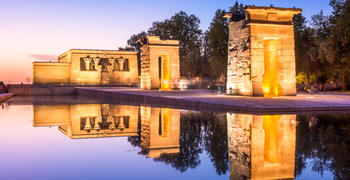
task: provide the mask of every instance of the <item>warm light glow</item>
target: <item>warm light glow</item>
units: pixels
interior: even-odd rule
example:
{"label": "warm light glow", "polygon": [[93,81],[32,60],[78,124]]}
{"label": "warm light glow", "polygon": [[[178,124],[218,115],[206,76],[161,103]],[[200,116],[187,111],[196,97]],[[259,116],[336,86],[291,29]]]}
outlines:
{"label": "warm light glow", "polygon": [[161,118],[162,123],[162,127],[160,127],[162,131],[162,136],[164,137],[168,137],[169,133],[170,124],[171,114],[170,109],[167,108],[163,109],[165,108],[161,109],[161,114],[162,114]]}
{"label": "warm light glow", "polygon": [[267,163],[278,163],[278,138],[278,123],[280,116],[278,115],[264,115],[263,118],[263,128],[265,132],[264,160]]}
{"label": "warm light glow", "polygon": [[162,76],[161,83],[161,89],[164,90],[169,90],[171,89],[170,84],[170,70],[168,66],[168,60],[166,56],[163,56],[162,59],[162,66],[161,64],[162,69],[160,69],[161,73],[161,78]]}
{"label": "warm light glow", "polygon": [[162,88],[160,89],[165,90],[169,90],[170,89],[170,85],[168,81],[169,80],[163,80],[162,84]]}
{"label": "warm light glow", "polygon": [[279,87],[277,77],[277,40],[273,39],[269,39],[271,40],[264,40],[264,69],[263,82],[263,86],[264,96],[279,96]]}

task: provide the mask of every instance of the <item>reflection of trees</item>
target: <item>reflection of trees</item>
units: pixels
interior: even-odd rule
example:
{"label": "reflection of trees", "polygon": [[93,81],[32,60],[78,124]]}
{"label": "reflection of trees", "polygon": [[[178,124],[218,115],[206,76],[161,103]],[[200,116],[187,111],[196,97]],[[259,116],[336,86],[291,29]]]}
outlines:
{"label": "reflection of trees", "polygon": [[[213,113],[201,113],[187,112],[185,113],[181,113],[180,122],[180,135],[179,140],[180,148],[180,152],[176,154],[163,154],[158,158],[154,158],[154,161],[163,162],[170,165],[181,172],[185,172],[189,168],[195,168],[201,163],[199,155],[205,150],[207,152],[218,174],[225,174],[228,169],[228,154],[227,137],[226,116]],[[134,146],[140,147],[140,132],[138,137],[129,137],[128,141]]]}
{"label": "reflection of trees", "polygon": [[130,142],[131,145],[135,147],[142,147],[140,146],[141,142],[141,120],[140,111],[138,111],[138,121],[137,125],[138,123],[137,132],[138,136],[130,136],[127,138],[128,142]]}
{"label": "reflection of trees", "polygon": [[216,171],[219,175],[227,173],[229,161],[228,152],[227,124],[225,116],[215,116],[214,114],[210,114],[210,116],[205,116],[211,118],[206,121],[205,131],[204,142],[204,146],[207,152],[209,152],[211,160],[213,164],[216,169]]}
{"label": "reflection of trees", "polygon": [[326,170],[331,171],[336,179],[350,179],[350,158],[348,154],[350,153],[350,115],[320,115],[315,118],[318,119],[317,124],[309,123],[314,120],[315,117],[304,116],[298,117],[299,124],[297,128],[295,171],[296,175],[301,174],[303,168],[305,168],[307,164],[306,160],[311,160],[312,169],[321,174]]}
{"label": "reflection of trees", "polygon": [[202,142],[201,144],[202,135],[201,131],[202,121],[199,114],[195,114],[189,113],[191,114],[185,115],[186,116],[181,115],[180,120],[180,153],[176,154],[163,154],[158,158],[153,159],[159,162],[164,162],[171,165],[173,167],[182,172],[186,171],[189,168],[194,168],[198,166],[200,162],[199,154],[202,153]]}

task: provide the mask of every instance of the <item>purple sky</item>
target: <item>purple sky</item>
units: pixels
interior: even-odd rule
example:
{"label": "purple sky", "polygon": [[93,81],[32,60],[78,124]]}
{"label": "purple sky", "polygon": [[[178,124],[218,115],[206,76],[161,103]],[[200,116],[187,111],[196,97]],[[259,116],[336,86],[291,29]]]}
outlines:
{"label": "purple sky", "polygon": [[[220,8],[226,10],[236,1],[232,0],[129,0],[125,1],[113,0],[34,0],[0,0],[0,81],[15,83],[22,82],[26,83],[28,79],[32,79],[32,61],[47,57],[49,58],[54,57],[72,48],[115,49],[121,46],[125,46],[127,40],[131,35],[148,29],[154,21],[161,21],[182,10],[190,14],[194,14],[200,18],[201,22],[201,27],[203,30],[207,29],[216,10]],[[328,0],[242,0],[238,1],[244,4],[260,6],[268,6],[272,4],[276,7],[293,7],[302,8],[304,16],[308,18],[312,15],[318,13],[321,9],[328,15],[331,11]]]}

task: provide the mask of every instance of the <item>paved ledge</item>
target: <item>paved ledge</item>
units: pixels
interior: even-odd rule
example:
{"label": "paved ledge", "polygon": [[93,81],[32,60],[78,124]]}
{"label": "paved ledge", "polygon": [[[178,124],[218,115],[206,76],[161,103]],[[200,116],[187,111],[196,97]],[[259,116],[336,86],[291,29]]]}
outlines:
{"label": "paved ledge", "polygon": [[59,96],[66,95],[64,96],[76,95],[76,87],[104,87],[108,88],[113,87],[134,87],[136,86],[106,85],[83,85],[65,84],[59,85],[61,84],[9,84],[8,86],[7,84],[8,92],[16,94],[16,96]]}
{"label": "paved ledge", "polygon": [[3,93],[5,94],[0,94],[0,102],[3,102],[9,99],[14,96],[14,93]]}
{"label": "paved ledge", "polygon": [[224,112],[242,112],[263,114],[280,113],[288,113],[292,114],[301,113],[305,114],[310,113],[327,113],[331,112],[336,113],[350,112],[350,95],[332,95],[322,94],[318,95],[300,94],[296,96],[287,96],[271,98],[263,97],[232,96],[228,96],[204,90],[169,91],[142,90],[133,88],[110,88],[104,87],[96,88],[92,88],[79,87],[81,88],[76,88],[77,94],[92,97],[99,98],[115,102],[129,102],[138,103],[141,105],[146,105],[164,107],[183,109]]}

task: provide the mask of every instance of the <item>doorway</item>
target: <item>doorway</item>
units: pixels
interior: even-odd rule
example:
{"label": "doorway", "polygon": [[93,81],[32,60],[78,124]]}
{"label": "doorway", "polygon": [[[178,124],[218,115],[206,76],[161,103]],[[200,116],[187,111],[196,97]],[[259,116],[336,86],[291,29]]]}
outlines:
{"label": "doorway", "polygon": [[169,90],[170,88],[170,84],[169,79],[170,81],[170,75],[169,71],[168,62],[166,56],[162,56],[158,57],[158,70],[159,70],[158,74],[159,80],[159,85],[160,89],[165,90]]}
{"label": "doorway", "polygon": [[279,96],[279,85],[277,77],[277,58],[278,60],[277,51],[277,39],[267,39],[269,40],[264,40],[264,65],[263,84],[263,88],[264,96]]}

